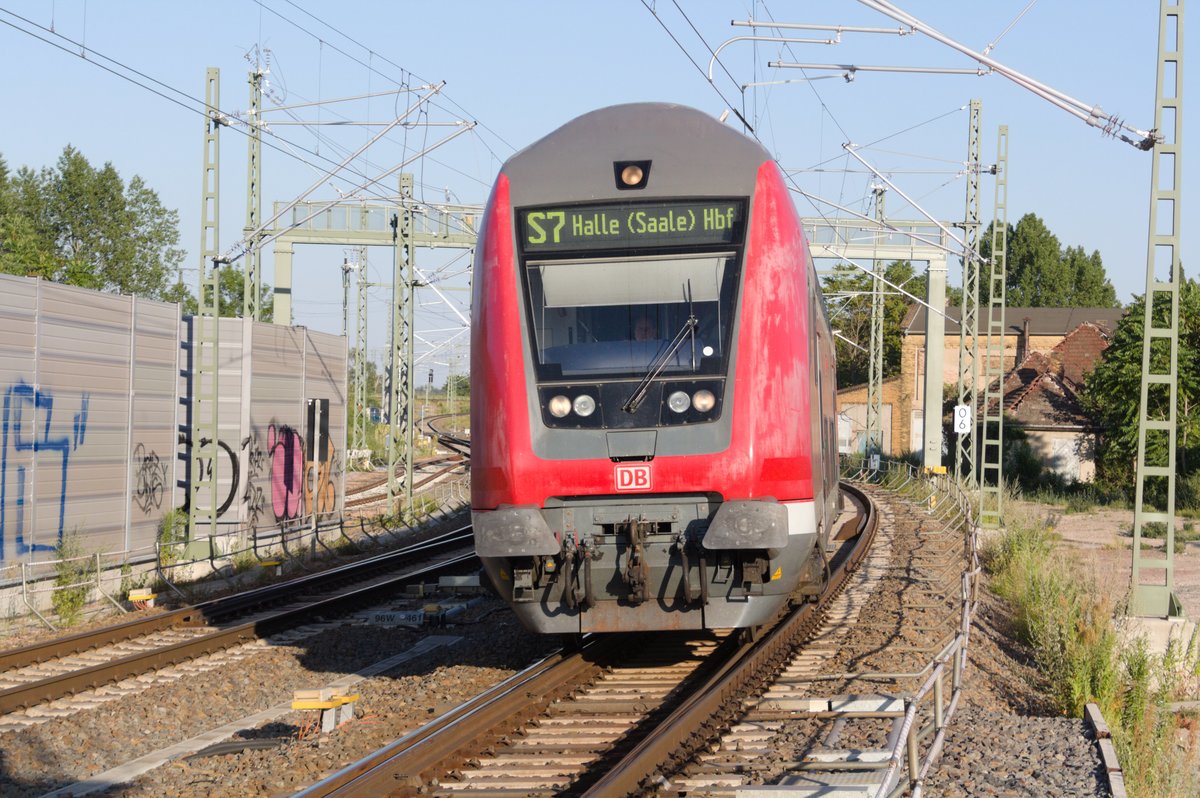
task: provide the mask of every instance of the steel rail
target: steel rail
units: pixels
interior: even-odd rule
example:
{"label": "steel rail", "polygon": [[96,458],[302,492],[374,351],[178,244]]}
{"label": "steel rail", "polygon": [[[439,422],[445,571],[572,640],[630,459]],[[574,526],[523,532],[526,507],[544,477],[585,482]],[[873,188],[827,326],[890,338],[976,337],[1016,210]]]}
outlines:
{"label": "steel rail", "polygon": [[[497,734],[508,734],[521,723],[537,716],[553,699],[590,674],[607,653],[599,645],[621,646],[622,635],[612,635],[600,639],[574,655],[555,654],[473,699],[448,714],[335,773],[297,795],[306,798],[396,794],[415,795],[427,789],[430,781],[467,758],[464,752]],[[843,489],[854,495],[865,509],[855,521],[861,534],[853,552],[844,560],[825,591],[821,604],[806,604],[793,612],[771,633],[756,642],[740,644],[717,665],[697,689],[659,725],[645,731],[641,739],[610,772],[591,785],[585,795],[607,796],[632,792],[680,747],[682,738],[693,737],[698,748],[706,738],[696,730],[709,727],[720,702],[741,697],[748,679],[747,660],[759,667],[768,660],[781,667],[795,642],[819,624],[823,608],[838,594],[871,545],[878,519],[867,496],[857,489],[843,483]],[[692,724],[680,740],[676,740],[681,722]],[[718,694],[720,701],[708,700]]]}
{"label": "steel rail", "polygon": [[[32,665],[182,625],[192,626],[220,622],[309,594],[405,567],[416,558],[461,550],[470,544],[472,534],[469,526],[398,551],[233,596],[213,600],[142,620],[137,620],[5,652],[0,659],[6,670]],[[456,569],[476,558],[473,552],[460,554],[446,561],[398,574],[394,578],[334,596],[283,609],[267,616],[227,627],[191,640],[130,655],[35,682],[0,690],[0,715],[110,683],[222,649],[287,628],[323,612],[334,613],[395,591],[397,585],[414,578]]]}
{"label": "steel rail", "polygon": [[[413,483],[414,491],[423,487],[431,482],[464,466],[465,458],[457,454],[449,457],[435,458],[425,461],[425,465],[446,460],[452,460],[449,464],[431,474],[428,474]],[[364,492],[386,485],[387,478],[385,477],[378,482],[372,483],[356,491],[353,498],[347,497],[344,504],[343,509],[349,509],[388,500],[386,493],[370,496],[361,496]]]}
{"label": "steel rail", "polygon": [[[455,467],[462,464],[463,456],[459,453],[449,455],[437,456],[415,461],[413,466],[425,466],[452,460]],[[357,487],[353,493],[348,493],[346,497],[348,506],[352,497],[359,497],[363,493],[387,484],[387,478],[386,474],[377,480]],[[414,483],[414,489],[421,486],[423,482],[419,481]],[[356,498],[355,501],[362,501]]]}
{"label": "steel rail", "polygon": [[760,640],[747,644],[704,685],[700,687],[650,735],[646,736],[583,793],[585,797],[600,798],[641,793],[670,762],[688,759],[709,741],[710,735],[728,720],[743,698],[775,676],[797,644],[819,625],[823,609],[839,594],[870,548],[878,525],[878,515],[868,497],[858,489],[843,482],[842,489],[856,496],[862,507],[871,509],[859,520],[861,533],[854,549],[831,580],[820,604],[807,604],[798,608]]}
{"label": "steel rail", "polygon": [[319,796],[371,796],[391,794],[400,789],[417,790],[450,761],[465,759],[467,750],[538,715],[557,698],[567,694],[580,683],[594,679],[602,670],[601,662],[613,654],[620,644],[618,636],[603,638],[589,638],[579,650],[572,653],[556,652],[420,728],[333,774],[320,782],[297,794],[296,798],[315,798]]}

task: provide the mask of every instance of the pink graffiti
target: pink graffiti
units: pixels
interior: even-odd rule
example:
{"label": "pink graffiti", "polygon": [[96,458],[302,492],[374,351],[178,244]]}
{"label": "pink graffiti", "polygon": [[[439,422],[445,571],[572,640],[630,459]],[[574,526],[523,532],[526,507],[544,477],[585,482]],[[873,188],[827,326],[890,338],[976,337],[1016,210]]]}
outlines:
{"label": "pink graffiti", "polygon": [[277,520],[293,519],[299,515],[302,492],[302,480],[304,469],[304,459],[302,439],[296,431],[286,425],[278,428],[273,424],[268,428],[268,451],[271,464],[270,468],[272,496],[272,507]]}

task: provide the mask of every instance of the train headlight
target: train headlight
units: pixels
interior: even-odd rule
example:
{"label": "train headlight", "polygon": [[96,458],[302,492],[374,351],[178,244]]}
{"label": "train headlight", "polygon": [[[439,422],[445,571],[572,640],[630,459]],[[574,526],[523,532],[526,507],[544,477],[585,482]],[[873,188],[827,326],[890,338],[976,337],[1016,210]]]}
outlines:
{"label": "train headlight", "polygon": [[588,417],[596,410],[596,403],[594,398],[586,394],[578,396],[574,401],[573,406],[575,413],[582,417]]}
{"label": "train headlight", "polygon": [[686,411],[691,403],[691,398],[685,391],[676,391],[669,395],[667,402],[669,408],[676,413],[682,413]]}
{"label": "train headlight", "polygon": [[561,395],[556,395],[549,400],[548,404],[548,408],[551,415],[557,418],[562,418],[568,415],[571,410],[572,404],[568,397]]}
{"label": "train headlight", "polygon": [[692,399],[692,405],[697,412],[706,413],[712,410],[715,405],[715,397],[713,393],[706,389],[701,389],[695,393]]}

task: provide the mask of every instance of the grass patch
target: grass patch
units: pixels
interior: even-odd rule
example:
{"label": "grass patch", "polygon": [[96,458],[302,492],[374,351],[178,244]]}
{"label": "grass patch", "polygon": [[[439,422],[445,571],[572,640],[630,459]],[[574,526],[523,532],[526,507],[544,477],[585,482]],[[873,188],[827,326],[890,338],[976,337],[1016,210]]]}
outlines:
{"label": "grass patch", "polygon": [[1114,608],[1070,552],[1055,547],[1057,536],[1051,526],[1010,512],[1006,518],[1006,531],[982,553],[993,591],[1011,603],[1015,635],[1030,646],[1051,698],[1062,713],[1079,717],[1088,701],[1097,703],[1110,725],[1130,795],[1135,798],[1200,796],[1200,759],[1195,736],[1184,732],[1188,723],[1166,709],[1180,691],[1182,674],[1195,674],[1200,666],[1200,646],[1195,638],[1185,646],[1173,645],[1164,656],[1151,655],[1142,639],[1122,648],[1112,619]]}

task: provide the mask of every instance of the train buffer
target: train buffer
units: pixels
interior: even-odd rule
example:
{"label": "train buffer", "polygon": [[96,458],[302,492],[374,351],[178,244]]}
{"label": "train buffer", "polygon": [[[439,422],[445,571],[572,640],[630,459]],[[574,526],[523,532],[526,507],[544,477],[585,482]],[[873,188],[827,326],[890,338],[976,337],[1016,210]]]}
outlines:
{"label": "train buffer", "polygon": [[268,572],[276,576],[281,576],[282,574],[283,561],[278,559],[269,559],[267,560],[261,560],[258,564]]}
{"label": "train buffer", "polygon": [[300,689],[293,692],[292,710],[319,710],[321,714],[321,733],[327,733],[353,718],[355,704],[360,697],[358,693],[343,695],[337,694],[334,688]]}

